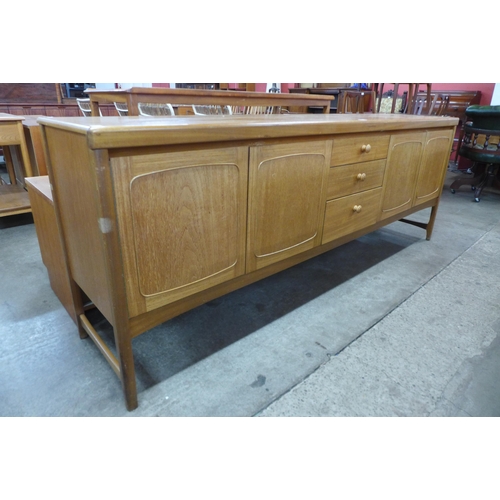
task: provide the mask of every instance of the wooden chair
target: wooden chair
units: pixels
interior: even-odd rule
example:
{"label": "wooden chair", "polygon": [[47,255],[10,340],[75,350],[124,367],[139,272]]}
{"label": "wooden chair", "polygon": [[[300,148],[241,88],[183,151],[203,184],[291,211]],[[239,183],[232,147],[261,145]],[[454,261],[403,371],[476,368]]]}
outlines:
{"label": "wooden chair", "polygon": [[484,187],[493,184],[499,171],[500,159],[500,106],[484,106],[474,105],[467,108],[466,113],[467,120],[464,127],[464,138],[458,154],[474,162],[471,170],[475,173],[473,177],[460,178],[454,181],[450,187],[453,195],[461,185],[470,185],[474,193],[474,201],[479,202]]}
{"label": "wooden chair", "polygon": [[338,98],[337,113],[363,113],[371,108],[371,112],[375,112],[375,92],[367,90],[342,90],[339,94]]}
{"label": "wooden chair", "polygon": [[437,116],[442,116],[447,115],[447,113],[450,101],[450,96],[446,94],[438,94],[434,100],[432,109],[431,110],[431,114]]}
{"label": "wooden chair", "polygon": [[431,95],[430,104],[429,101],[428,94],[418,93],[415,94],[411,103],[407,107],[407,114],[441,116],[445,114],[449,104],[449,96],[444,94],[437,94]]}
{"label": "wooden chair", "polygon": [[278,114],[286,113],[289,111],[284,109],[280,106],[232,106],[231,109],[233,115],[241,115],[239,114],[248,115]]}
{"label": "wooden chair", "polygon": [[139,114],[142,116],[174,116],[175,114],[174,110],[171,104],[167,103],[138,103]]}
{"label": "wooden chair", "polygon": [[91,112],[90,99],[88,98],[76,98],[76,101],[79,108],[82,113],[84,117],[89,117],[91,116]]}
{"label": "wooden chair", "polygon": [[[76,101],[79,108],[83,115],[83,116],[88,117],[92,116],[90,101],[90,98],[76,98]],[[102,116],[102,112],[99,108],[99,115]]]}
{"label": "wooden chair", "polygon": [[[419,93],[419,89],[421,85],[426,86],[427,103],[431,103],[431,83],[393,83],[394,87],[394,95],[397,96],[398,94],[400,84],[401,85],[408,85],[408,89],[407,96],[406,100],[404,100],[402,110],[401,112],[406,113],[408,112],[408,107],[413,101],[415,95]],[[381,105],[383,97],[383,93],[384,83],[375,84],[376,92],[378,102],[377,105],[377,112],[380,112]],[[396,98],[392,103],[391,113],[397,112],[396,107]]]}
{"label": "wooden chair", "polygon": [[120,102],[115,102],[113,103],[117,111],[120,116],[128,116],[128,108],[126,103]]}
{"label": "wooden chair", "polygon": [[232,111],[231,106],[225,105],[227,106],[213,105],[192,105],[192,108],[195,115],[203,116],[210,115],[229,115],[233,114]]}

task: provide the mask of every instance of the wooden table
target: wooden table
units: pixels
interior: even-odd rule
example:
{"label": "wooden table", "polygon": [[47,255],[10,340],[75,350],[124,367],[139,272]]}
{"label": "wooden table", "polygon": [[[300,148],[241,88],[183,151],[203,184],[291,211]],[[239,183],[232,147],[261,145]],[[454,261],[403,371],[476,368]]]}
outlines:
{"label": "wooden table", "polygon": [[129,116],[139,116],[138,103],[142,102],[151,103],[165,103],[187,105],[206,104],[240,106],[271,106],[294,107],[321,107],[324,113],[329,113],[331,97],[316,95],[301,95],[286,93],[264,93],[240,91],[225,91],[194,89],[175,89],[144,87],[135,87],[128,89],[109,90],[89,89],[85,91],[91,100],[92,116],[99,116],[99,105],[117,102],[126,103],[128,108]]}
{"label": "wooden table", "polygon": [[[6,161],[10,184],[6,184],[0,185],[0,216],[6,216],[29,212],[31,211],[28,194],[24,188],[24,176],[32,176],[32,167],[26,142],[22,122],[26,117],[0,113],[0,146],[2,147]],[[22,160],[24,167],[24,172],[20,173],[16,172],[13,166],[12,155],[18,152],[14,149],[19,147]],[[18,179],[22,183],[18,186]]]}
{"label": "wooden table", "polygon": [[[330,113],[337,113],[338,96],[342,90],[354,90],[350,87],[297,87],[295,88],[290,88],[288,92],[295,94],[306,94],[317,95],[330,96],[331,102]],[[313,107],[312,110],[314,112],[316,111]]]}
{"label": "wooden table", "polygon": [[[126,117],[114,118],[39,118],[49,158],[48,167],[53,189],[54,205],[69,274],[71,292],[81,338],[91,337],[121,381],[128,410],[138,407],[132,339],[159,324],[197,306],[318,255],[399,219],[425,229],[427,239],[431,238],[455,130],[457,118],[388,114],[342,115],[305,114],[296,115],[173,117],[159,118]],[[84,313],[84,293],[113,326],[117,355],[113,354]],[[431,207],[429,221],[424,223],[407,219],[412,213]]]}

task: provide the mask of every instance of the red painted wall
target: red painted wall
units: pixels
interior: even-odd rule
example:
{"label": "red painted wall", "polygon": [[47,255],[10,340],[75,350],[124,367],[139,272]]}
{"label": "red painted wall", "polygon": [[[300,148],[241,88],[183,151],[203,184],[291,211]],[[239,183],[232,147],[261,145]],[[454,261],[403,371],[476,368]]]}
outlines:
{"label": "red painted wall", "polygon": [[[298,84],[292,83],[281,83],[281,92],[288,92],[288,89],[296,86]],[[266,92],[267,83],[256,83],[256,92]],[[170,83],[152,83],[152,87],[157,87],[170,88]],[[229,88],[232,89],[237,88],[238,83],[229,83]]]}

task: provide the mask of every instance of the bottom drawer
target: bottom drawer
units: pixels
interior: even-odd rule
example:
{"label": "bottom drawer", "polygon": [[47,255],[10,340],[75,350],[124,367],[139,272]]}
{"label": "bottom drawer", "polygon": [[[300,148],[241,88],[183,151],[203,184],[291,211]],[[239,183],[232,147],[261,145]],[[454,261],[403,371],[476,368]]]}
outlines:
{"label": "bottom drawer", "polygon": [[322,244],[326,243],[376,223],[380,212],[381,194],[382,188],[375,189],[333,200],[326,203],[326,209]]}

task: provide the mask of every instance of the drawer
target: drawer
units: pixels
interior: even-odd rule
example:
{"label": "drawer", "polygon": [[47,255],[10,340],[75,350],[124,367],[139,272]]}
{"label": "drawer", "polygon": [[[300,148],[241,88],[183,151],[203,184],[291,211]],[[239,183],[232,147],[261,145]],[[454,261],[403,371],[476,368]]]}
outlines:
{"label": "drawer", "polygon": [[382,186],[386,162],[386,159],[358,163],[336,167],[331,167],[329,172],[327,194],[328,200],[376,188]]}
{"label": "drawer", "polygon": [[326,203],[326,207],[324,227],[322,242],[323,244],[362,229],[376,223],[380,213],[380,209],[382,188],[377,188],[372,190],[336,199]]}
{"label": "drawer", "polygon": [[386,158],[387,155],[390,136],[389,134],[364,134],[362,135],[355,134],[334,139],[333,143],[331,161],[330,166],[337,166],[359,162],[363,162]]}

